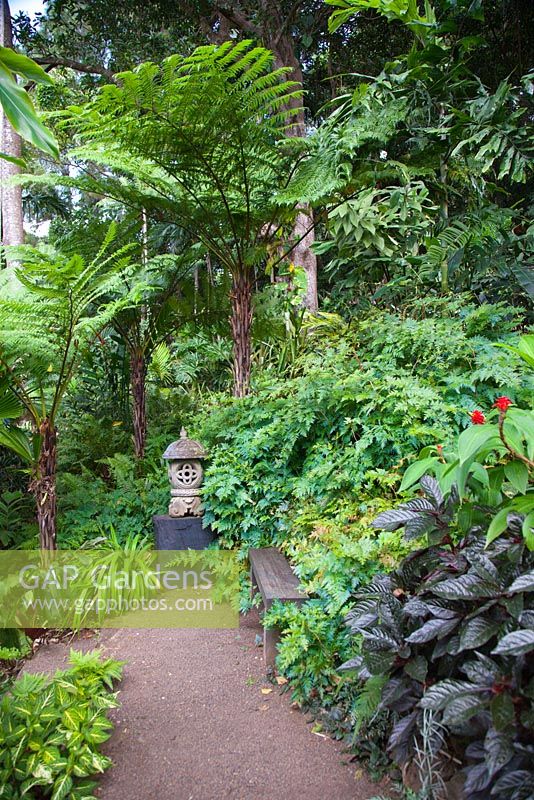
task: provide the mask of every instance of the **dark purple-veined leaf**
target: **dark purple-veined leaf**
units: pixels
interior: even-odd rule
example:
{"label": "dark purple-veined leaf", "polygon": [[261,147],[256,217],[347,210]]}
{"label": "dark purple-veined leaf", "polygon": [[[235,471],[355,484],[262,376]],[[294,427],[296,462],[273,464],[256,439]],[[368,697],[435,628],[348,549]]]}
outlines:
{"label": "dark purple-veined leaf", "polygon": [[[502,775],[492,787],[491,792],[492,797],[503,792],[508,792],[504,797],[518,797],[522,800],[529,800],[534,794],[534,775],[530,772],[524,769],[518,769],[513,772],[509,772]],[[512,790],[517,789],[522,793],[518,795]]]}
{"label": "dark purple-veined leaf", "polygon": [[410,541],[421,538],[422,536],[431,531],[436,527],[436,523],[434,517],[427,513],[418,513],[416,518],[408,520],[405,524],[405,540]]}
{"label": "dark purple-veined leaf", "polygon": [[507,590],[508,593],[523,592],[527,592],[534,591],[534,570],[533,570],[522,575],[515,579],[511,585]]}
{"label": "dark purple-veined leaf", "polygon": [[434,639],[441,639],[458,625],[460,621],[460,616],[455,618],[446,620],[434,619],[429,620],[407,637],[406,641],[411,644],[419,644],[428,642]]}
{"label": "dark purple-veined leaf", "polygon": [[499,666],[493,660],[481,653],[476,653],[477,659],[466,662],[460,667],[461,671],[465,673],[470,680],[476,683],[492,685],[500,672]]}
{"label": "dark purple-veined leaf", "polygon": [[477,685],[470,682],[447,679],[435,684],[427,689],[420,703],[422,707],[437,711],[443,709],[449,702],[460,697],[471,695],[477,690]]}
{"label": "dark purple-veined leaf", "polygon": [[453,700],[445,706],[442,720],[444,725],[450,726],[454,725],[458,725],[470,719],[482,710],[486,706],[485,697],[480,693],[475,694],[470,694]]}
{"label": "dark purple-veined leaf", "polygon": [[404,604],[403,609],[403,613],[411,617],[422,617],[430,615],[430,609],[427,603],[424,602],[418,598],[414,597]]}
{"label": "dark purple-veined leaf", "polygon": [[451,619],[457,617],[457,612],[452,609],[439,606],[433,603],[428,603],[428,607],[433,617],[441,619]]}
{"label": "dark purple-veined leaf", "polygon": [[369,630],[362,630],[361,633],[363,633],[366,647],[373,652],[386,651],[397,652],[400,646],[399,642],[383,630],[376,627]]}
{"label": "dark purple-veined leaf", "polygon": [[350,671],[358,669],[361,667],[363,660],[363,656],[357,656],[350,659],[344,663],[339,667],[339,671]]}
{"label": "dark purple-veined leaf", "polygon": [[433,504],[424,498],[418,497],[413,499],[412,499],[402,506],[404,508],[411,511],[424,512],[435,512],[436,510]]}
{"label": "dark purple-veined leaf", "polygon": [[478,575],[471,574],[467,574],[456,578],[447,579],[436,584],[432,587],[432,591],[440,597],[453,600],[467,600],[488,597],[488,598],[497,597],[499,593],[494,586],[482,580]]}
{"label": "dark purple-veined leaf", "polygon": [[[364,660],[364,666],[360,673],[360,677],[369,677],[373,675],[385,674],[390,670],[395,658],[395,653],[379,652],[373,652],[369,651],[365,653]],[[366,669],[368,674],[364,676],[363,669]]]}
{"label": "dark purple-veined leaf", "polygon": [[439,484],[436,479],[429,475],[424,475],[420,482],[420,485],[426,495],[432,499],[434,507],[437,511],[443,504],[444,498]]}
{"label": "dark purple-veined leaf", "polygon": [[486,556],[480,553],[468,553],[467,557],[477,575],[487,582],[494,585],[498,588],[500,588],[500,582],[497,569],[490,559]]}
{"label": "dark purple-veined leaf", "polygon": [[418,713],[419,712],[415,711],[410,714],[400,719],[394,726],[388,742],[388,750],[394,754],[395,758],[399,763],[403,763],[407,759],[410,752],[417,721]]}
{"label": "dark purple-veined leaf", "polygon": [[534,650],[534,631],[526,629],[522,629],[506,634],[499,642],[492,652],[492,654],[509,655],[520,655]]}
{"label": "dark purple-veined leaf", "polygon": [[463,789],[464,796],[469,797],[473,794],[478,794],[488,787],[491,781],[491,776],[485,764],[483,763],[467,768],[465,771],[467,777]]}
{"label": "dark purple-veined leaf", "polygon": [[514,753],[513,746],[509,736],[501,732],[491,728],[486,735],[484,744],[486,759],[486,766],[492,778],[503,766],[509,762]]}
{"label": "dark purple-veined leaf", "polygon": [[417,518],[417,512],[401,508],[388,510],[378,515],[371,524],[375,528],[390,531],[394,531],[405,525],[407,521]]}
{"label": "dark purple-veined leaf", "polygon": [[494,621],[479,616],[469,620],[464,624],[460,631],[460,642],[458,652],[468,649],[474,649],[480,647],[499,631],[500,624]]}
{"label": "dark purple-veined leaf", "polygon": [[508,792],[508,796],[513,796],[510,790],[521,789],[527,792],[520,796],[526,800],[534,794],[534,777],[533,773],[526,770],[514,770],[516,771],[506,773],[498,779],[491,789],[491,797],[504,792]]}
{"label": "dark purple-veined leaf", "polygon": [[519,622],[522,627],[534,631],[534,611],[530,610],[522,612],[519,617]]}

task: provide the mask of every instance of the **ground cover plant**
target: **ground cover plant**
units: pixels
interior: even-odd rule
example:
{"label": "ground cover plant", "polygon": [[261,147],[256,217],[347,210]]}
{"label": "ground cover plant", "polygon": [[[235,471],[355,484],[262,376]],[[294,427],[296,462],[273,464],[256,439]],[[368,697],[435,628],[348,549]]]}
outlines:
{"label": "ground cover plant", "polygon": [[[532,791],[533,464],[534,460],[532,146],[534,41],[524,0],[434,0],[334,0],[291,3],[129,4],[122,14],[109,3],[49,0],[40,19],[17,15],[0,52],[0,102],[15,130],[5,139],[0,202],[0,548],[139,549],[154,545],[152,517],[166,511],[169,487],[160,456],[183,426],[209,450],[201,499],[219,547],[236,549],[243,571],[242,610],[250,610],[246,570],[249,548],[272,546],[283,551],[311,599],[301,607],[274,603],[263,622],[282,631],[276,665],[285,691],[315,715],[315,729],[343,739],[373,773],[387,770],[410,785],[420,800],[442,800],[453,777],[469,799],[525,800]],[[78,655],[74,671],[49,681],[27,676],[2,698],[8,741],[0,796],[82,796],[90,770],[108,766],[96,747],[108,724],[84,725],[75,706],[97,722],[115,701],[105,685],[119,669]],[[29,649],[22,631],[0,635],[0,659],[21,658]],[[44,737],[32,756],[24,738],[31,725]],[[73,707],[71,749],[57,739]],[[55,717],[36,719],[50,693]],[[68,683],[78,701],[63,697],[61,681]],[[13,72],[30,82],[16,87]]]}
{"label": "ground cover plant", "polygon": [[98,651],[83,653],[72,650],[70,658],[71,667],[52,676],[28,673],[15,681],[0,698],[1,719],[0,724],[0,796],[12,800],[24,797],[77,798],[91,798],[97,783],[92,779],[111,765],[110,759],[100,752],[100,745],[108,739],[113,726],[107,717],[107,712],[118,706],[117,693],[113,692],[113,684],[121,678],[122,668],[121,662],[101,658]]}

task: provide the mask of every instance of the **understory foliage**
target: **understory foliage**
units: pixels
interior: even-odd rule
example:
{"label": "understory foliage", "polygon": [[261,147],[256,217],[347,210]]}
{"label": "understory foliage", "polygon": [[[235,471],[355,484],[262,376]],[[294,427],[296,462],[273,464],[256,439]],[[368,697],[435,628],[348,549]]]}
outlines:
{"label": "understory foliage", "polygon": [[[66,68],[39,91],[63,155],[59,167],[24,153],[33,174],[20,177],[32,220],[51,223],[47,238],[12,254],[24,263],[2,276],[0,340],[0,548],[30,549],[45,544],[69,548],[144,550],[152,545],[153,515],[166,512],[170,490],[161,455],[183,426],[209,450],[201,501],[220,547],[237,549],[244,573],[249,548],[276,546],[285,554],[310,599],[301,606],[274,603],[262,622],[281,631],[277,664],[295,701],[316,716],[315,728],[343,739],[375,774],[387,767],[399,779],[415,774],[419,800],[442,800],[460,770],[468,800],[526,800],[533,795],[534,508],[533,333],[532,129],[534,80],[528,54],[511,55],[521,20],[523,1],[463,0],[326,0],[332,13],[329,39],[313,29],[318,15],[324,28],[328,14],[320,3],[296,4],[271,43],[302,36],[291,52],[311,54],[298,72],[222,14],[206,22],[211,42],[194,40],[189,19],[170,58],[169,29],[154,28],[158,42],[151,61],[147,40],[130,55],[105,35],[103,71],[80,78]],[[110,763],[98,750],[111,729],[104,712],[117,704],[110,683],[120,675],[119,664],[74,654],[74,669],[50,679],[27,675],[1,699],[0,798],[90,798],[92,776]],[[44,43],[62,29],[62,7],[76,8],[72,25],[87,19],[89,3],[48,2],[54,17],[27,29],[21,40]],[[295,246],[295,215],[315,226],[319,312],[304,308],[312,265],[298,262],[313,237],[309,230]],[[0,659],[18,659],[29,650],[23,631],[0,636]],[[308,75],[329,75],[312,94],[331,99],[312,119],[306,109]],[[249,598],[243,577],[243,610],[260,601]],[[84,33],[75,46],[94,57]],[[342,75],[330,58],[343,49]],[[238,4],[240,20],[254,4]],[[367,40],[380,52],[364,54]],[[111,75],[113,63],[129,71]]]}
{"label": "understory foliage", "polygon": [[117,694],[112,691],[114,682],[120,679],[122,672],[122,663],[111,659],[102,659],[98,651],[83,653],[72,650],[70,656],[71,669],[55,673],[53,677],[28,673],[14,682],[0,700],[0,797],[6,800],[17,800],[21,798],[44,798],[82,800],[93,798],[94,776],[105,771],[111,764],[111,760],[100,752],[100,745],[109,738],[113,725],[107,718],[107,711],[118,707]]}

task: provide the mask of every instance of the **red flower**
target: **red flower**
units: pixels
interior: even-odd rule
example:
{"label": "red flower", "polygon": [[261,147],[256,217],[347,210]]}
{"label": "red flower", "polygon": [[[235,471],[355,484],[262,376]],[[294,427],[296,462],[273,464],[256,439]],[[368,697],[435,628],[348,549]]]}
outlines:
{"label": "red flower", "polygon": [[494,406],[502,412],[506,412],[508,408],[512,405],[512,401],[507,396],[501,396],[496,399]]}
{"label": "red flower", "polygon": [[470,414],[471,420],[472,424],[484,424],[486,420],[485,415],[479,410],[475,410]]}

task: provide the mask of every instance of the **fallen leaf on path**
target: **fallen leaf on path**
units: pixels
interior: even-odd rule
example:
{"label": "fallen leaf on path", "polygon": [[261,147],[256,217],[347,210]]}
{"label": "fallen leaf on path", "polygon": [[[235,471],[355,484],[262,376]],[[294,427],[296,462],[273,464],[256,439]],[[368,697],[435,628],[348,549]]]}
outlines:
{"label": "fallen leaf on path", "polygon": [[281,676],[277,676],[276,679],[277,684],[280,685],[284,685],[288,683],[288,679],[285,677]]}
{"label": "fallen leaf on path", "polygon": [[271,693],[273,691],[272,688],[263,688],[262,687],[261,692],[263,695],[267,695]]}

